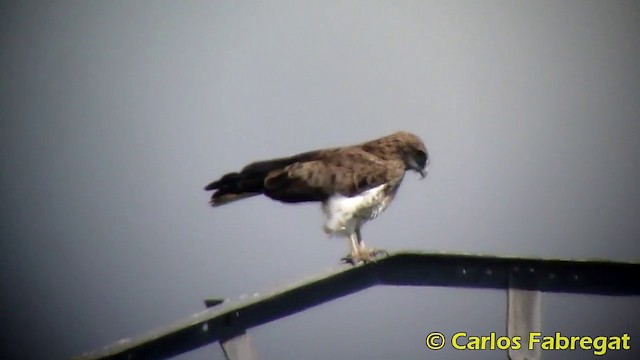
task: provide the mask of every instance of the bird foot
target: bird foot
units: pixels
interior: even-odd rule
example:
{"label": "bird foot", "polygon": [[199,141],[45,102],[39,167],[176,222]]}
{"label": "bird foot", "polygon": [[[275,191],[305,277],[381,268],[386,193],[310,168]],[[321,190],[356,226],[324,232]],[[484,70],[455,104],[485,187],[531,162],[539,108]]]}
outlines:
{"label": "bird foot", "polygon": [[350,254],[342,258],[341,262],[346,264],[357,265],[361,263],[365,264],[368,263],[374,262],[382,256],[388,256],[388,251],[381,249],[361,249],[359,253]]}

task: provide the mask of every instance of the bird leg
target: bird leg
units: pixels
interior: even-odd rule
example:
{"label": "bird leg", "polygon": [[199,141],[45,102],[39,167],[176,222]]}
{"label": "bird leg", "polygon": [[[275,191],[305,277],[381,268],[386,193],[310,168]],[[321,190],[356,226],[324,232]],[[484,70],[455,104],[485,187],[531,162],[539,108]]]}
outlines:
{"label": "bird leg", "polygon": [[366,247],[361,235],[360,228],[358,227],[355,231],[358,240],[359,246],[359,252],[361,255],[366,254],[365,256],[369,258],[370,260],[368,261],[375,261],[376,259],[375,258],[379,255],[383,255],[388,256],[388,252],[386,250],[373,248],[373,249],[366,248]]}
{"label": "bird leg", "polygon": [[342,258],[341,261],[344,263],[349,263],[353,265],[356,265],[359,261],[360,263],[359,256],[359,248],[358,241],[356,233],[351,233],[349,236],[350,254]]}
{"label": "bird leg", "polygon": [[355,233],[357,241],[359,248],[359,252],[366,252],[367,250],[364,242],[361,235],[360,229],[359,227],[355,229]]}
{"label": "bird leg", "polygon": [[347,257],[342,258],[342,262],[349,263],[353,265],[360,263],[365,263],[372,262],[376,260],[376,256],[383,254],[388,255],[388,251],[377,249],[368,249],[365,245],[360,232],[360,228],[356,228],[354,232],[349,235],[350,246],[351,254],[346,256]]}

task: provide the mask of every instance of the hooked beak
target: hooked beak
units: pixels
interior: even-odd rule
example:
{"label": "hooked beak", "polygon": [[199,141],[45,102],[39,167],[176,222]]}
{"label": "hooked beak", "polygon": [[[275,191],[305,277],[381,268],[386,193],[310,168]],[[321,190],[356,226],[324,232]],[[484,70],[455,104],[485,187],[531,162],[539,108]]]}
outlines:
{"label": "hooked beak", "polygon": [[427,169],[429,165],[430,161],[430,159],[427,159],[426,164],[425,162],[424,167],[420,168],[417,170],[420,174],[421,175],[421,179],[423,179],[427,176],[428,172]]}
{"label": "hooked beak", "polygon": [[415,171],[419,173],[422,179],[426,177],[427,173],[428,173],[427,170],[429,163],[430,162],[428,158],[421,164],[417,163],[415,159],[410,159],[407,163],[409,169]]}
{"label": "hooked beak", "polygon": [[411,169],[420,174],[421,179],[425,178],[428,172],[427,171],[427,166],[421,167],[417,165],[416,166],[412,166]]}

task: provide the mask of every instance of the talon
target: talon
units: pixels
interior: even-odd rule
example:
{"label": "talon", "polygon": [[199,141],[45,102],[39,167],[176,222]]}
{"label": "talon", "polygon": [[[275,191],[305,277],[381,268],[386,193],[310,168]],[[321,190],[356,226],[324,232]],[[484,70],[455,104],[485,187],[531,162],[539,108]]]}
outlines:
{"label": "talon", "polygon": [[346,264],[354,264],[352,257],[349,255],[340,259],[340,262]]}
{"label": "talon", "polygon": [[346,256],[342,258],[341,257],[341,262],[345,264],[350,264],[354,266],[355,266],[361,263],[366,263],[371,261],[371,259],[367,256],[362,256],[362,254],[352,255],[354,254],[350,254]]}
{"label": "talon", "polygon": [[370,251],[370,255],[375,258],[376,257],[380,255],[384,255],[384,257],[388,257],[389,255],[388,251],[387,251],[383,249],[371,249]]}
{"label": "talon", "polygon": [[367,249],[360,253],[360,259],[366,263],[372,262],[376,262],[381,256],[387,257],[389,254],[386,250],[380,249]]}
{"label": "talon", "polygon": [[381,255],[388,256],[388,252],[386,250],[376,249],[372,249],[370,250],[368,249],[364,251],[357,254],[350,254],[342,258],[341,257],[341,262],[345,264],[349,264],[353,265],[364,264],[375,262],[379,259],[376,259]]}
{"label": "talon", "polygon": [[355,266],[358,262],[354,256],[350,254],[340,259],[341,263],[354,265]]}

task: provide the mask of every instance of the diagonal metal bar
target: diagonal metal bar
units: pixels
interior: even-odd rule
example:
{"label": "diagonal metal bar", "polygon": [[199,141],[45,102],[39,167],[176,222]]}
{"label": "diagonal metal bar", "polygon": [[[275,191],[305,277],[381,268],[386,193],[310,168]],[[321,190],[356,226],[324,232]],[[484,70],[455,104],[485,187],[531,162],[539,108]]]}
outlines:
{"label": "diagonal metal bar", "polygon": [[605,295],[616,296],[640,295],[640,278],[634,276],[640,269],[640,263],[615,262],[602,260],[573,260],[545,259],[483,255],[412,252],[397,252],[374,263],[352,267],[347,265],[339,266],[329,272],[275,291],[224,304],[193,315],[174,324],[135,339],[125,339],[99,350],[81,355],[78,359],[162,359],[171,357],[223,339],[229,339],[249,329],[378,284],[393,285],[459,287],[505,289],[509,287],[527,290]]}

